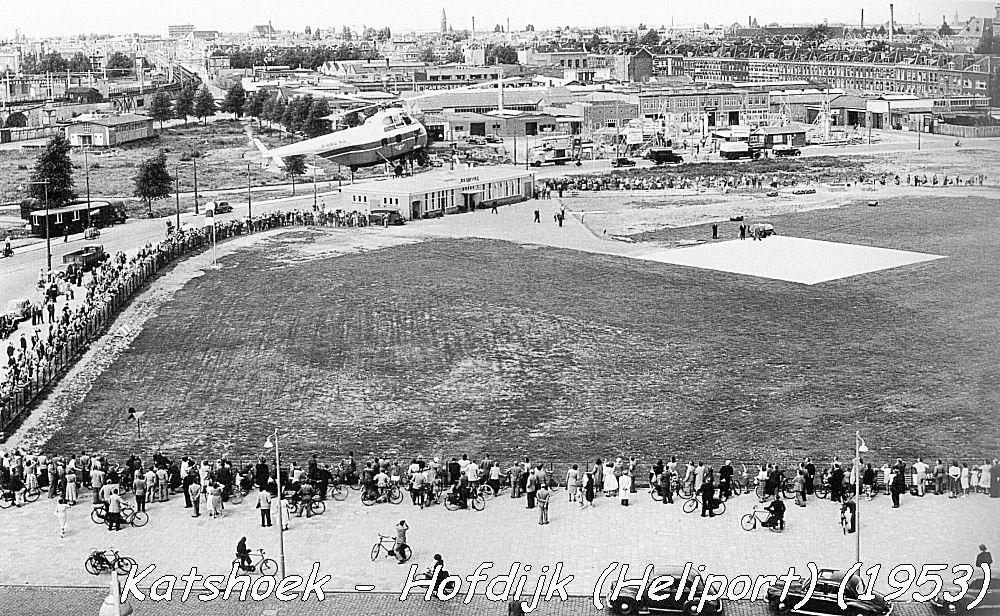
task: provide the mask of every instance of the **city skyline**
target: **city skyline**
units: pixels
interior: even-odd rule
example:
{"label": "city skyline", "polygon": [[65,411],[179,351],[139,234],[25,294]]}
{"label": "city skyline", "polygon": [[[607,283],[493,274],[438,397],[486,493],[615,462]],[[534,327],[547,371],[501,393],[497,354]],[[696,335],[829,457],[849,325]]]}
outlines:
{"label": "city skyline", "polygon": [[[484,3],[449,0],[421,4],[417,10],[413,1],[384,0],[374,9],[369,5],[339,2],[310,2],[278,7],[271,1],[251,0],[210,5],[194,0],[181,0],[168,4],[144,5],[141,10],[123,11],[122,0],[94,0],[85,4],[68,0],[47,0],[41,13],[34,5],[22,3],[8,6],[0,35],[10,39],[17,30],[26,37],[67,36],[82,34],[166,33],[168,25],[192,23],[199,29],[233,32],[248,31],[254,25],[271,22],[276,29],[300,31],[307,26],[323,28],[349,26],[388,27],[399,32],[437,32],[442,8],[447,14],[449,24],[456,30],[471,29],[474,16],[477,31],[492,32],[497,23],[505,27],[509,18],[512,30],[522,30],[527,23],[540,30],[560,26],[581,27],[614,26],[635,27],[641,22],[651,26],[746,23],[751,15],[762,25],[773,22],[792,24],[820,23],[825,19],[832,23],[858,23],[863,8],[867,24],[885,23],[889,17],[889,3],[866,0],[846,0],[835,5],[778,0],[760,0],[753,3],[711,0],[693,5],[669,5],[653,0],[641,0],[618,5],[612,15],[601,0],[554,0],[543,5],[518,0]],[[943,17],[950,21],[957,12],[961,20],[973,16],[992,16],[995,10],[993,2],[916,0],[895,3],[895,19],[899,23],[939,24]]]}

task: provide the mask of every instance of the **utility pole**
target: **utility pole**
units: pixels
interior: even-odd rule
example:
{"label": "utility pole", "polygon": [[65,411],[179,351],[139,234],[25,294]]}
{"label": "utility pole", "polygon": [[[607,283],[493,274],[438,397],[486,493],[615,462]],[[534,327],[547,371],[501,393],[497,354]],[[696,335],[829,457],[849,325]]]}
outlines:
{"label": "utility pole", "polygon": [[198,196],[198,190],[197,167],[197,158],[192,158],[193,163],[194,175],[194,211],[195,215],[199,215]]}
{"label": "utility pole", "polygon": [[252,232],[252,204],[251,181],[251,163],[247,161],[247,183],[248,215],[248,219],[250,219],[250,232]]}
{"label": "utility pole", "polygon": [[179,233],[180,229],[180,210],[179,187],[179,163],[175,165],[175,206],[176,224],[176,228]]}
{"label": "utility pole", "polygon": [[318,210],[318,197],[317,193],[316,172],[316,168],[317,167],[313,166],[313,187],[314,199],[313,210],[316,211]]}

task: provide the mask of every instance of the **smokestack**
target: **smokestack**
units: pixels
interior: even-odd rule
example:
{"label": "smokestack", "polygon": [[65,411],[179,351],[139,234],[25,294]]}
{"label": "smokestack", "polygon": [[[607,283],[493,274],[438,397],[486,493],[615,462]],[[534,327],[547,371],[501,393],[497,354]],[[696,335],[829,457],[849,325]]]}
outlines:
{"label": "smokestack", "polygon": [[475,18],[473,15],[472,20],[472,26],[471,39],[473,39],[474,41],[475,35]]}
{"label": "smokestack", "polygon": [[864,27],[864,10],[862,7],[861,12],[861,19],[860,26],[863,31]]}
{"label": "smokestack", "polygon": [[889,42],[892,43],[894,38],[894,6],[891,2],[889,5],[890,14],[889,33]]}
{"label": "smokestack", "polygon": [[498,70],[499,79],[498,83],[499,103],[499,111],[502,116],[504,110],[503,91],[503,72],[502,68]]}
{"label": "smokestack", "polygon": [[507,32],[509,36],[511,32],[510,25],[510,20],[508,16],[507,21]]}

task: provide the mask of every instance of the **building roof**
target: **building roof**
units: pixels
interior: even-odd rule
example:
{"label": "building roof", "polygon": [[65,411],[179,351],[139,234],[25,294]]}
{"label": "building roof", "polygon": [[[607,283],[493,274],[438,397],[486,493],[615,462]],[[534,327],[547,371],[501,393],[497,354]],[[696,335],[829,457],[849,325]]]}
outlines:
{"label": "building roof", "polygon": [[785,126],[767,126],[758,128],[755,132],[759,134],[768,135],[789,134],[806,133],[806,128],[800,125],[794,124],[790,124]]}
{"label": "building roof", "polygon": [[147,116],[132,114],[125,114],[116,116],[95,116],[84,118],[78,118],[77,124],[82,124],[86,123],[109,127],[136,122],[152,122],[153,120]]}
{"label": "building roof", "polygon": [[384,193],[406,195],[459,188],[465,185],[473,185],[481,183],[519,178],[535,175],[533,171],[500,167],[484,167],[457,168],[453,171],[449,170],[432,171],[406,178],[391,179],[352,185],[345,185],[342,189],[342,193],[359,194]]}
{"label": "building roof", "polygon": [[867,109],[867,99],[859,96],[849,95],[841,95],[831,100],[829,104],[831,108],[865,110]]}

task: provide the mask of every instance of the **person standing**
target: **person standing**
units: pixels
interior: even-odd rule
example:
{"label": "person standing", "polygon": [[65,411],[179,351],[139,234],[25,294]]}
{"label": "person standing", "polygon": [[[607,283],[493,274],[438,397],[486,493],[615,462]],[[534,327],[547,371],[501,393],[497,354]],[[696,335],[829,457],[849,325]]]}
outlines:
{"label": "person standing", "polygon": [[900,504],[900,496],[906,489],[905,473],[897,471],[893,474],[890,486],[890,493],[892,500],[892,508],[899,508]]}
{"label": "person standing", "polygon": [[980,551],[976,559],[976,567],[978,568],[984,564],[992,566],[993,562],[991,554],[987,549],[987,545],[981,543],[979,547]]}
{"label": "person standing", "polygon": [[662,498],[661,500],[663,504],[673,504],[673,498],[671,482],[672,480],[672,474],[670,470],[665,468],[659,477],[659,488]]}
{"label": "person standing", "polygon": [[111,493],[107,500],[107,504],[106,519],[109,531],[121,531],[121,509],[122,501],[116,488]]}
{"label": "person standing", "polygon": [[193,481],[189,487],[188,492],[194,511],[191,517],[200,517],[200,499],[202,491],[202,487],[199,481]]}
{"label": "person standing", "polygon": [[633,482],[633,477],[627,472],[623,472],[621,476],[618,480],[619,484],[618,489],[621,505],[627,507],[629,504],[631,489]]}
{"label": "person standing", "polygon": [[526,486],[527,508],[530,509],[535,508],[536,498],[536,493],[538,488],[537,477],[533,470],[529,470],[527,476]]}
{"label": "person standing", "polygon": [[511,498],[519,498],[521,495],[521,485],[522,466],[516,462],[514,462],[508,471],[511,485]]}
{"label": "person standing", "polygon": [[597,458],[592,472],[594,483],[594,488],[595,494],[604,491],[604,465],[601,458]]}
{"label": "person standing", "polygon": [[592,473],[588,472],[584,475],[583,484],[583,498],[581,501],[581,508],[594,507],[594,499],[596,491],[596,483]]}
{"label": "person standing", "polygon": [[574,502],[578,499],[579,483],[579,466],[575,463],[567,472],[566,484],[570,502]]}
{"label": "person standing", "polygon": [[925,484],[928,465],[921,460],[923,459],[918,457],[917,461],[911,467],[913,471],[915,487],[917,488],[917,495],[921,497],[925,496]]}
{"label": "person standing", "polygon": [[268,527],[272,526],[271,513],[272,496],[268,490],[261,489],[258,496],[257,508],[260,509],[261,525],[263,527]]}
{"label": "person standing", "polygon": [[60,538],[64,538],[65,536],[67,525],[67,510],[69,505],[65,498],[60,498],[56,505],[54,514],[58,521],[60,526]]}
{"label": "person standing", "polygon": [[132,487],[136,502],[136,511],[141,512],[145,511],[146,497],[146,491],[147,487],[143,475],[137,472]]}
{"label": "person standing", "polygon": [[397,558],[399,564],[404,564],[407,560],[404,549],[407,547],[407,531],[410,529],[405,520],[401,520],[395,527],[396,533],[396,537],[393,551]]}
{"label": "person standing", "polygon": [[816,468],[815,464],[811,462],[811,458],[807,457],[804,461],[805,477],[804,475],[806,494],[811,496],[814,492],[814,480],[816,472]]}
{"label": "person standing", "polygon": [[711,229],[712,227],[712,239],[718,239],[718,227],[717,223],[713,223]]}
{"label": "person standing", "polygon": [[746,226],[742,224],[739,226],[740,240],[745,240],[746,236]]}
{"label": "person standing", "polygon": [[535,208],[534,213],[534,218],[533,222],[536,223],[540,223],[540,210]]}
{"label": "person standing", "polygon": [[806,507],[805,469],[799,469],[794,480],[795,504],[801,507]]}
{"label": "person standing", "polygon": [[714,509],[715,507],[715,489],[711,482],[704,482],[700,488],[699,494],[701,495],[702,503],[702,508],[701,517],[715,517]]}
{"label": "person standing", "polygon": [[829,480],[830,498],[831,502],[841,502],[843,496],[844,476],[844,472],[839,463],[836,463],[830,474]]}
{"label": "person standing", "polygon": [[961,470],[956,461],[953,460],[949,469],[949,483],[951,491],[952,492],[949,498],[958,498],[959,492]]}
{"label": "person standing", "polygon": [[550,498],[551,494],[547,488],[546,483],[542,482],[539,487],[536,494],[536,501],[538,505],[540,515],[539,520],[539,525],[545,525],[549,523],[548,514]]}
{"label": "person standing", "polygon": [[728,499],[732,494],[732,480],[734,472],[732,461],[727,459],[724,465],[720,468],[719,475],[719,480],[720,498]]}
{"label": "person standing", "polygon": [[77,476],[74,470],[70,466],[67,470],[65,477],[65,495],[64,497],[71,506],[76,504],[77,498]]}

